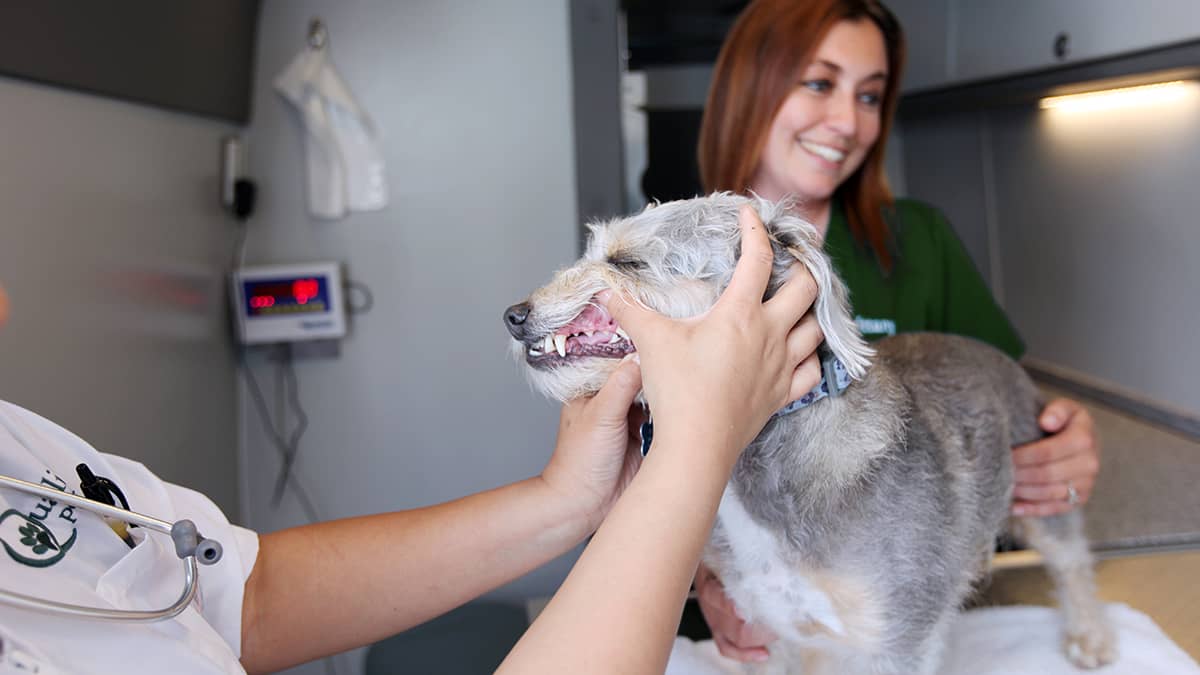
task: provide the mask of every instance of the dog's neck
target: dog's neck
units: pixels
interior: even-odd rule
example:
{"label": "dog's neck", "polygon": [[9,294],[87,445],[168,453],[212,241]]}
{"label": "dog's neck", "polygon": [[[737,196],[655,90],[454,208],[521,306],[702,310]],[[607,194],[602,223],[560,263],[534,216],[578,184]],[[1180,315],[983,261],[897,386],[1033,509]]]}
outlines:
{"label": "dog's neck", "polygon": [[861,488],[876,462],[896,449],[896,439],[901,437],[907,412],[903,390],[886,368],[872,367],[863,380],[848,388],[840,395],[785,415],[776,415],[745,451],[736,466],[732,479],[751,512],[757,505],[789,504],[788,509],[801,513],[814,509],[821,510],[845,499],[848,491]]}

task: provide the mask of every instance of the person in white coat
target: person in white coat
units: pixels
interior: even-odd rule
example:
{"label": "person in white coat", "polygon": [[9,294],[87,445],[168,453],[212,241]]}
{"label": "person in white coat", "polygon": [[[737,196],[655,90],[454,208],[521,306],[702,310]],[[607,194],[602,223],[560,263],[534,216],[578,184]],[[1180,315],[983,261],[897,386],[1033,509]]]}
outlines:
{"label": "person in white coat", "polygon": [[[376,641],[432,618],[517,577],[593,537],[563,585],[501,666],[501,672],[562,673],[568,663],[573,673],[660,673],[664,670],[685,598],[735,459],[773,412],[820,380],[814,352],[823,336],[807,311],[817,290],[809,274],[800,271],[770,301],[762,301],[771,267],[770,245],[757,217],[748,209],[742,215],[744,254],[728,290],[708,313],[689,320],[671,320],[617,298],[600,299],[637,344],[639,358],[624,362],[597,395],[564,406],[554,453],[540,476],[432,507],[298,527],[260,536],[231,524],[204,495],[161,481],[141,464],[103,453],[54,423],[10,403],[0,403],[0,473],[78,493],[77,463],[119,484],[132,509],[168,521],[190,517],[204,535],[225,545],[222,560],[200,570],[201,599],[174,619],[152,624],[127,624],[56,616],[0,604],[0,672],[79,673],[143,672],[211,673],[269,672]],[[182,588],[181,566],[167,538],[133,533],[131,545],[97,516],[52,500],[0,489],[1,584],[5,589],[64,602],[147,610],[171,604]],[[639,390],[656,410],[653,449],[643,461],[627,416]],[[0,325],[9,312],[0,288]]]}

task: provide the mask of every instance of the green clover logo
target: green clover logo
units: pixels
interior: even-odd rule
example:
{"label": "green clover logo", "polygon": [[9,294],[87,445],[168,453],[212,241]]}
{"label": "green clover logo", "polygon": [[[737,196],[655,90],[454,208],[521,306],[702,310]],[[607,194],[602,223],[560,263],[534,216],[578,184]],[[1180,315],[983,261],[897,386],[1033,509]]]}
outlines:
{"label": "green clover logo", "polygon": [[27,525],[19,528],[19,532],[22,536],[21,543],[33,549],[33,554],[40,555],[49,550],[59,551],[59,548],[53,540],[53,536],[48,530],[31,522]]}
{"label": "green clover logo", "polygon": [[73,545],[78,533],[73,529],[67,542],[59,543],[52,531],[43,524],[26,516],[15,510],[9,509],[0,515],[0,543],[13,560],[22,564],[35,567],[48,567],[60,561]]}

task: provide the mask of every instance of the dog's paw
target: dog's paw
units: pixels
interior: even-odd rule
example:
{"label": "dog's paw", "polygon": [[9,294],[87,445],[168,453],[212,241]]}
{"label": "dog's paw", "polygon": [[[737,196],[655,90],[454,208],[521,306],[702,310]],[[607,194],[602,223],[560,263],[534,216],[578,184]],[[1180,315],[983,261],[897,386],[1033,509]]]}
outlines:
{"label": "dog's paw", "polygon": [[1118,655],[1117,642],[1110,627],[1101,624],[1090,626],[1085,630],[1077,632],[1068,632],[1064,642],[1064,647],[1067,657],[1075,666],[1085,669],[1095,669],[1115,661]]}

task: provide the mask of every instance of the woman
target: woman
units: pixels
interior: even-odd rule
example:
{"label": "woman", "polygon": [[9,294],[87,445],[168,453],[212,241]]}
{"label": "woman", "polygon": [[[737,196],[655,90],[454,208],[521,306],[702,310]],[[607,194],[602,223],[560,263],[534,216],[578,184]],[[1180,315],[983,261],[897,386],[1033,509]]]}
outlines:
{"label": "woman", "polygon": [[[848,287],[859,327],[867,338],[918,330],[957,333],[986,341],[1017,358],[1025,349],[943,216],[933,208],[910,200],[894,200],[886,183],[883,164],[884,149],[896,107],[905,48],[902,31],[894,16],[877,0],[755,0],[734,24],[718,58],[701,127],[698,156],[705,191],[753,192],[770,199],[792,198],[825,238],[825,247]],[[1098,468],[1098,447],[1089,413],[1075,401],[1058,399],[1049,403],[1038,420],[1047,438],[1015,449],[1014,514],[1047,515],[1072,509],[1089,498]],[[765,660],[769,633],[742,621],[709,571],[701,567],[695,580],[701,606],[721,653],[737,660]]]}

